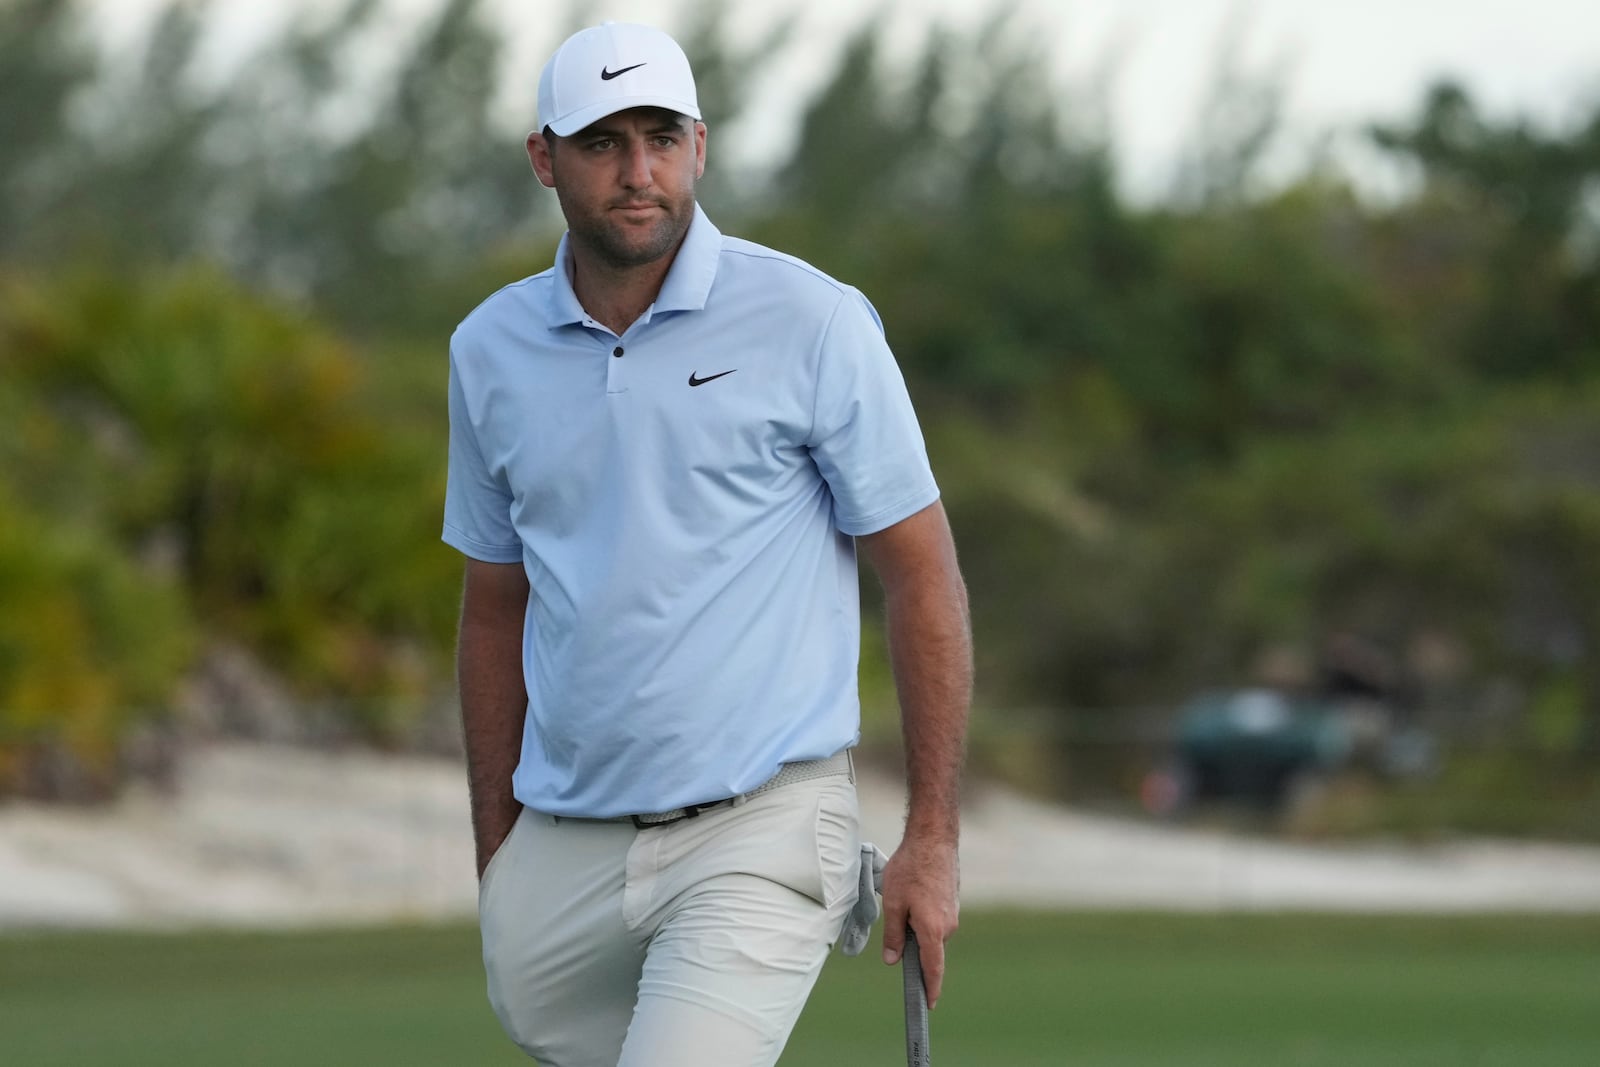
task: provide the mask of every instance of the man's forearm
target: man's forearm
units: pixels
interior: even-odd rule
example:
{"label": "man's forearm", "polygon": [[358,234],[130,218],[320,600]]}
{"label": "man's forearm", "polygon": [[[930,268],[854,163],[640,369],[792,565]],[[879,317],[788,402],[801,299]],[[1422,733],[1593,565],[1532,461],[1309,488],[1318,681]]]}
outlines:
{"label": "man's forearm", "polygon": [[933,575],[904,589],[887,606],[889,650],[901,709],[908,793],[907,836],[956,841],[959,829],[959,793],[972,686],[972,648],[965,589],[953,565],[947,573]]}
{"label": "man's forearm", "polygon": [[967,596],[943,506],[936,503],[897,524],[860,540],[884,587],[890,657],[901,711],[909,803],[906,836],[954,846],[958,835],[960,778],[973,681],[972,646]]}
{"label": "man's forearm", "polygon": [[920,945],[924,984],[930,1006],[938,1002],[945,968],[945,942],[958,926],[960,780],[972,683],[972,646],[966,594],[942,505],[935,504],[893,526],[861,539],[885,589],[890,656],[901,708],[909,802],[904,836],[884,872],[884,962],[899,961],[907,927],[915,931]]}
{"label": "man's forearm", "polygon": [[520,808],[512,793],[512,776],[520,757],[527,698],[521,658],[521,616],[474,604],[470,585],[463,609],[457,663],[472,820],[479,875],[514,824]]}

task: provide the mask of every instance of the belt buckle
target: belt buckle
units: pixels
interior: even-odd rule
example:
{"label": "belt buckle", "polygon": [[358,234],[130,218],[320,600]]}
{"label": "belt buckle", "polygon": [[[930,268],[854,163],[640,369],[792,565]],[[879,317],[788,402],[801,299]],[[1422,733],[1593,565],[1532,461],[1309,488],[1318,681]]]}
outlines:
{"label": "belt buckle", "polygon": [[674,809],[679,813],[667,818],[651,821],[646,821],[647,816],[642,816],[637,814],[629,816],[636,828],[641,830],[671,825],[682,820],[698,817],[703,811],[733,803],[736,798],[728,798],[704,804],[696,805],[686,805],[679,809]]}
{"label": "belt buckle", "polygon": [[698,809],[687,805],[684,809],[677,809],[678,813],[669,818],[662,818],[648,821],[646,816],[636,814],[629,816],[636,828],[640,830],[670,825],[678,821],[698,815]]}

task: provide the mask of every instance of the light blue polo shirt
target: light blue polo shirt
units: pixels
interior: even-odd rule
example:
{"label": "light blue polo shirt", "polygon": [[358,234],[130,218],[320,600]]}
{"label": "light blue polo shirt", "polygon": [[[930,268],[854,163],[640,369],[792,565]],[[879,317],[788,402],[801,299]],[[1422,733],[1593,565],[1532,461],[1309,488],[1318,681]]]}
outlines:
{"label": "light blue polo shirt", "polygon": [[788,762],[827,757],[859,739],[859,604],[853,536],[881,530],[932,504],[939,496],[915,416],[877,315],[862,294],[792,257],[721,234],[699,208],[655,303],[620,337],[587,316],[571,288],[565,237],[554,268],[499,290],[462,321],[451,342],[449,471],[443,539],[472,559],[524,565],[531,585],[522,646],[529,705],[514,793],[527,807],[561,816],[600,817],[667,810],[748,792]]}

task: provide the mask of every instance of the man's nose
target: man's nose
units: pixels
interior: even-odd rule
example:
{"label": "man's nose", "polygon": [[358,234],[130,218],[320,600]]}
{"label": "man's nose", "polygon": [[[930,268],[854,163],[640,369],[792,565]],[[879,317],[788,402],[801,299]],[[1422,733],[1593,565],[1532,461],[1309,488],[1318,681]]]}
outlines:
{"label": "man's nose", "polygon": [[625,150],[622,179],[624,185],[631,189],[641,189],[649,187],[653,181],[647,148],[643,141],[630,143]]}

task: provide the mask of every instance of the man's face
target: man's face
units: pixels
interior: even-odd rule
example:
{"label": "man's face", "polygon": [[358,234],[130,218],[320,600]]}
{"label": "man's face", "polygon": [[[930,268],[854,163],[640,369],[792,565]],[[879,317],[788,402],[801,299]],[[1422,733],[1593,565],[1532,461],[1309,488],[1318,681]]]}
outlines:
{"label": "man's face", "polygon": [[555,189],[573,240],[610,268],[642,267],[676,251],[693,218],[695,182],[704,172],[706,128],[703,124],[674,112],[653,108],[637,108],[613,114],[572,135],[548,144],[539,132],[528,137],[529,158],[542,184]]}

